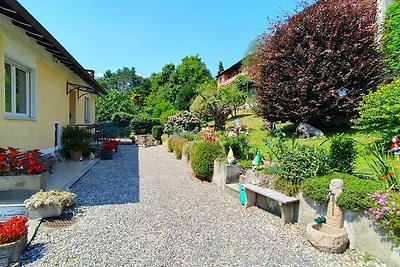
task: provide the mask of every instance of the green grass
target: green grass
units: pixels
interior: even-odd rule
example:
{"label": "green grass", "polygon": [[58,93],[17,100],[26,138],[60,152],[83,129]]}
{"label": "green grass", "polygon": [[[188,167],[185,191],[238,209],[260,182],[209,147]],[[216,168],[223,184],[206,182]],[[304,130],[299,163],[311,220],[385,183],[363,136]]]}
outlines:
{"label": "green grass", "polygon": [[[315,147],[320,147],[326,149],[330,148],[330,142],[329,137],[333,136],[334,134],[343,132],[350,135],[353,139],[357,141],[356,147],[359,153],[356,162],[356,173],[372,173],[366,161],[371,155],[363,145],[359,144],[369,145],[379,140],[377,136],[360,132],[353,129],[337,129],[336,131],[324,132],[325,136],[323,137],[312,139],[305,139],[299,140],[299,144]],[[268,150],[263,141],[269,134],[268,132],[261,129],[263,123],[263,119],[253,114],[242,114],[228,119],[227,124],[228,127],[232,125],[235,119],[240,118],[243,124],[251,128],[249,139],[249,142],[252,147],[259,149],[264,156],[268,158]],[[280,127],[286,135],[286,142],[289,146],[292,141],[291,139],[295,132],[296,125],[289,123],[282,124],[278,124],[277,127]]]}

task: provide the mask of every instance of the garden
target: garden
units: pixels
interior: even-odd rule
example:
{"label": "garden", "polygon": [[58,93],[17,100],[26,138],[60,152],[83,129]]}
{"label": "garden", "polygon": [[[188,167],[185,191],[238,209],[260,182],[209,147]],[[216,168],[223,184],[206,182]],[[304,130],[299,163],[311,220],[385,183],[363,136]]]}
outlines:
{"label": "garden", "polygon": [[[131,131],[131,140],[142,146],[163,144],[183,164],[189,164],[194,176],[202,181],[218,183],[216,177],[223,171],[222,189],[226,189],[246,207],[249,203],[263,206],[257,199],[273,199],[263,201],[267,211],[273,204],[281,217],[288,216],[284,221],[313,226],[319,233],[329,225],[344,235],[340,251],[326,249],[321,251],[342,252],[350,244],[391,262],[399,261],[400,231],[400,138],[400,42],[400,1],[395,2],[387,9],[382,32],[376,21],[376,1],[327,0],[299,6],[300,11],[293,15],[286,15],[273,21],[265,33],[252,42],[242,63],[245,74],[239,74],[231,85],[219,87],[199,55],[184,57],[179,65],[166,64],[160,72],[144,78],[136,74],[134,68],[123,68],[114,73],[107,71],[104,77],[98,79],[99,83],[108,90],[108,95],[96,101],[96,121],[109,121]],[[89,136],[82,129],[71,127],[63,130],[64,153],[71,153],[71,158],[79,160],[84,155],[90,155]],[[14,218],[9,222],[1,223],[0,246],[22,240],[26,231],[24,218]],[[11,151],[1,149],[0,154],[0,176],[11,171],[3,166],[13,166],[13,172],[20,172],[26,169],[41,172],[24,161],[19,161]],[[101,158],[110,160],[118,150],[118,142],[114,139],[106,139],[100,144]],[[59,192],[48,192],[53,195],[47,203],[56,201],[61,210],[72,203],[73,195],[61,196]],[[35,199],[25,202],[30,207],[41,207]],[[378,242],[374,250],[362,243]],[[14,222],[18,227],[9,232],[7,225]],[[230,192],[228,184],[235,186]],[[376,41],[378,34],[381,45]]]}

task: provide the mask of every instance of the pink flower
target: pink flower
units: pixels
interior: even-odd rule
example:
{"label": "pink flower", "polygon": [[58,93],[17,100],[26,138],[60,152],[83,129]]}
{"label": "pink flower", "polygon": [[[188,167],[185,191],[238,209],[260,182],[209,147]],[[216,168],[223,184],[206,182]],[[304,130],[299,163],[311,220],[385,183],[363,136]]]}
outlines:
{"label": "pink flower", "polygon": [[393,206],[397,206],[397,203],[395,202],[391,202],[392,207]]}
{"label": "pink flower", "polygon": [[389,225],[391,223],[388,221],[386,221],[386,225]]}

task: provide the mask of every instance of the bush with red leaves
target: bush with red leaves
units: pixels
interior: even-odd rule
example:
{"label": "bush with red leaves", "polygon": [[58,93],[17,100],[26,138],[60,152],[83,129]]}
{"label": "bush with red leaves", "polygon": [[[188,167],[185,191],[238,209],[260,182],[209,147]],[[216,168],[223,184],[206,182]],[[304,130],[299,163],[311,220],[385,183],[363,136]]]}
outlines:
{"label": "bush with red leaves", "polygon": [[[377,25],[375,21],[376,13],[376,0],[321,0],[312,5],[306,7],[300,12],[293,16],[278,21],[260,38],[258,47],[251,70],[263,115],[270,121],[288,121],[297,122],[304,121],[319,126],[331,126],[346,122],[352,117],[356,115],[355,109],[363,94],[375,89],[377,85],[381,83],[384,77],[383,64],[375,39]],[[347,96],[339,97],[338,90],[343,87],[348,89]]]}

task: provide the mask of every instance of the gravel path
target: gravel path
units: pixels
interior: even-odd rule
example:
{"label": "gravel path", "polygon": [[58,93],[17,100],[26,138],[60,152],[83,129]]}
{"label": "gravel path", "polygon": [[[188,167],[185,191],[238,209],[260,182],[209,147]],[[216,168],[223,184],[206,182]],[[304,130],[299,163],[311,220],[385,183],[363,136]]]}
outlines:
{"label": "gravel path", "polygon": [[[303,227],[292,225],[281,226],[279,218],[257,208],[243,209],[236,200],[220,191],[213,185],[193,178],[187,165],[177,160],[162,147],[139,148],[132,146],[120,146],[120,150],[113,161],[101,161],[91,170],[71,189],[79,195],[79,207],[77,213],[78,222],[67,228],[49,231],[41,227],[37,235],[23,256],[23,266],[365,266],[363,257],[357,250],[351,250],[341,255],[324,254],[315,250],[306,239]],[[367,266],[376,266],[376,263],[369,262]]]}

